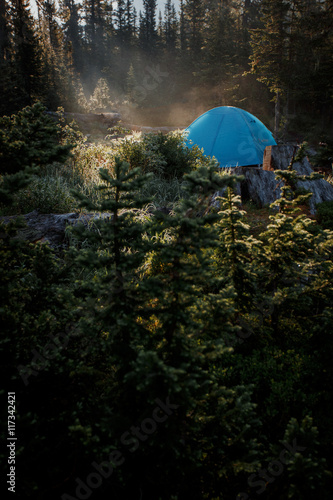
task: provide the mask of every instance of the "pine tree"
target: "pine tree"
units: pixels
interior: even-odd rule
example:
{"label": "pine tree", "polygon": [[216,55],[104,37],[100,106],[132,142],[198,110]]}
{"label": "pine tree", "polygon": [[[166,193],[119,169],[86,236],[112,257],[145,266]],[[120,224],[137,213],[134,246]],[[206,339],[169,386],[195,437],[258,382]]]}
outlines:
{"label": "pine tree", "polygon": [[[217,245],[217,234],[213,224],[219,219],[219,215],[208,210],[208,206],[212,192],[234,183],[234,177],[222,177],[213,166],[209,168],[201,168],[185,177],[189,194],[182,205],[176,208],[174,214],[170,215],[156,213],[153,227],[157,233],[168,235],[154,244],[151,265],[151,277],[148,281],[146,287],[152,282],[154,300],[151,311],[156,319],[154,338],[158,355],[163,361],[166,370],[175,370],[175,393],[182,402],[178,410],[180,426],[179,430],[187,443],[185,436],[195,436],[209,428],[209,420],[215,415],[224,420],[223,400],[227,393],[220,385],[218,371],[210,370],[211,363],[217,366],[223,357],[224,334],[234,331],[230,322],[233,308],[229,300],[223,300],[219,292],[206,297],[208,282],[213,288],[214,282],[211,265],[212,249]],[[178,451],[185,466],[192,470],[193,486],[185,487],[183,495],[192,496],[199,485],[194,479],[198,474],[206,485],[205,490],[208,494],[223,488],[219,481],[208,480],[214,463],[221,464],[219,468],[222,476],[230,466],[221,458],[222,449],[218,450],[213,443],[199,443],[194,439],[189,439],[188,444],[202,463],[199,470],[195,461],[186,459],[183,454],[185,450],[170,437],[170,446]],[[216,429],[216,443],[220,442],[222,429]],[[187,418],[186,413],[193,407],[193,418]],[[230,392],[231,399],[236,395]],[[232,437],[231,446],[235,444]]]}
{"label": "pine tree", "polygon": [[0,145],[1,173],[10,174],[23,170],[27,167],[31,167],[35,166],[43,168],[50,163],[57,161],[64,161],[69,155],[72,146],[68,144],[60,144],[59,128],[56,122],[45,113],[46,109],[41,103],[37,103],[30,107],[27,107],[10,117],[5,116],[0,119]]}
{"label": "pine tree", "polygon": [[143,14],[140,19],[139,36],[141,48],[142,48],[144,53],[150,58],[153,58],[156,53],[158,38],[156,23],[156,16],[157,0],[143,0],[143,5],[144,9]]}
{"label": "pine tree", "polygon": [[74,73],[74,63],[70,46],[66,43],[60,22],[53,0],[45,3],[43,7],[43,12],[44,16],[42,26],[42,36],[44,44],[43,50],[44,52],[43,64],[44,82],[43,102],[50,108],[54,110],[58,107],[62,105],[68,110],[74,109],[77,101],[76,95],[74,87],[76,81]]}
{"label": "pine tree", "polygon": [[119,2],[115,15],[115,36],[117,47],[115,59],[116,71],[116,84],[124,91],[126,91],[124,83],[132,61],[136,58],[134,57],[135,35],[135,14],[133,4],[133,0],[124,0]]}
{"label": "pine tree", "polygon": [[201,65],[201,56],[203,45],[203,35],[205,12],[204,4],[203,0],[186,0],[184,7],[185,20],[188,56],[193,72],[197,72]]}
{"label": "pine tree", "polygon": [[19,110],[24,106],[29,105],[40,95],[41,85],[40,79],[41,73],[40,49],[36,33],[34,27],[34,21],[30,13],[30,8],[29,1],[23,0],[15,0],[12,5],[10,16],[10,21],[12,41],[11,44],[12,85],[13,89],[12,98],[13,99],[11,112]]}
{"label": "pine tree", "polygon": [[271,327],[277,339],[283,339],[283,326],[279,323],[283,315],[283,309],[287,309],[302,292],[302,284],[314,259],[315,239],[313,221],[301,213],[299,206],[304,204],[311,197],[311,193],[303,194],[297,194],[297,182],[304,180],[312,180],[318,178],[318,174],[314,173],[309,176],[299,175],[292,166],[304,155],[304,144],[292,160],[287,170],[275,170],[275,176],[283,181],[281,188],[281,197],[272,204],[271,208],[279,207],[279,212],[269,217],[271,221],[266,230],[261,236],[264,242],[264,252],[258,255],[263,264],[260,282],[265,285],[259,288],[270,296],[271,305],[270,310]]}
{"label": "pine tree", "polygon": [[256,292],[256,272],[253,266],[253,262],[260,246],[260,242],[249,235],[249,227],[244,221],[245,212],[240,208],[241,200],[240,196],[236,196],[233,192],[232,188],[228,188],[226,196],[217,198],[221,210],[219,213],[221,217],[219,224],[219,232],[220,244],[217,252],[218,274],[221,278],[221,288],[231,284],[235,295],[235,303],[237,311],[249,311],[253,302]]}
{"label": "pine tree", "polygon": [[63,21],[64,42],[66,45],[66,51],[70,53],[74,70],[76,75],[81,73],[83,69],[83,36],[81,22],[81,6],[73,1],[75,0],[62,0],[61,5],[61,14]]}
{"label": "pine tree", "polygon": [[118,3],[118,7],[115,15],[117,32],[117,36],[120,49],[128,50],[132,42],[133,37],[135,33],[135,10],[133,6],[133,0],[122,0]]}
{"label": "pine tree", "polygon": [[187,45],[186,33],[185,12],[184,1],[180,0],[180,5],[179,26],[179,36],[180,52],[183,58],[185,56]]}
{"label": "pine tree", "polygon": [[0,59],[1,65],[6,60],[8,56],[7,52],[9,47],[9,40],[8,17],[8,6],[6,0],[1,0],[0,3]]}
{"label": "pine tree", "polygon": [[[232,182],[231,178],[222,178],[213,167],[208,169],[203,168],[187,176],[189,197],[173,216],[157,212],[144,223],[137,212],[147,201],[138,196],[140,188],[148,180],[135,169],[130,172],[128,166],[117,158],[112,175],[105,171],[101,173],[105,183],[100,189],[105,193],[105,200],[97,207],[83,201],[85,208],[106,211],[110,217],[96,223],[96,231],[85,232],[84,237],[89,239],[90,247],[79,252],[77,259],[79,265],[94,271],[93,279],[84,282],[80,295],[85,313],[80,324],[80,330],[90,346],[85,358],[102,373],[107,373],[108,384],[103,388],[103,399],[99,399],[99,424],[95,437],[106,443],[113,437],[112,444],[124,453],[125,461],[117,486],[121,499],[134,496],[138,483],[143,494],[153,499],[157,495],[166,500],[176,493],[184,498],[195,497],[198,490],[210,496],[224,489],[227,495],[232,491],[215,477],[237,476],[239,472],[226,457],[228,451],[246,462],[245,467],[253,467],[256,445],[253,435],[244,428],[245,422],[251,421],[253,426],[258,425],[250,398],[249,390],[242,387],[225,388],[223,384],[223,376],[216,367],[225,353],[222,341],[216,336],[206,335],[204,326],[207,313],[203,307],[204,290],[211,273],[209,262],[211,248],[218,240],[212,224],[218,219],[217,213],[208,213],[207,208],[212,192]],[[156,406],[156,401],[170,402],[172,409],[166,422],[147,439],[128,441],[121,438],[124,429],[135,429]],[[230,305],[224,302],[224,309],[216,313],[220,320],[220,332],[232,328],[228,321]],[[165,467],[161,468],[156,463],[156,456],[164,456]],[[191,483],[182,480],[184,469],[192,478]],[[212,424],[214,428],[214,437],[207,440]],[[221,306],[221,302],[215,301],[210,307]],[[239,440],[239,433],[244,431],[243,437]],[[246,458],[249,450],[253,458]],[[104,453],[111,449],[107,444]]]}
{"label": "pine tree", "polygon": [[132,37],[135,33],[135,29],[136,11],[133,5],[133,0],[126,0],[125,13],[125,20],[126,18],[125,29],[127,35],[128,41],[129,42],[130,42]]}
{"label": "pine tree", "polygon": [[266,0],[262,1],[262,18],[263,28],[253,30],[252,35],[252,53],[251,57],[252,65],[252,71],[258,74],[258,79],[267,85],[269,89],[275,96],[276,107],[275,120],[275,135],[279,133],[281,106],[281,97],[286,98],[289,86],[288,82],[290,77],[289,71],[290,41],[290,2]]}
{"label": "pine tree", "polygon": [[132,63],[131,65],[128,72],[126,82],[126,94],[131,104],[135,104],[137,99],[137,93],[135,89],[137,86],[137,81],[135,71]]}
{"label": "pine tree", "polygon": [[166,50],[168,54],[174,55],[176,48],[177,41],[178,35],[178,23],[177,16],[174,3],[170,0],[167,0],[165,4],[164,19],[164,37]]}
{"label": "pine tree", "polygon": [[109,87],[105,78],[100,78],[97,83],[96,87],[88,103],[89,108],[91,112],[99,112],[97,113],[105,112],[109,112],[112,106],[110,91]]}
{"label": "pine tree", "polygon": [[294,33],[292,41],[292,62],[290,99],[295,111],[307,109],[312,111],[313,103],[323,113],[324,123],[327,123],[327,117],[332,107],[332,101],[329,96],[332,85],[331,79],[332,67],[329,63],[329,54],[332,48],[332,27],[333,12],[330,2],[300,1],[294,2],[293,29]]}
{"label": "pine tree", "polygon": [[242,35],[242,47],[240,52],[243,60],[241,64],[247,65],[251,54],[251,48],[250,44],[251,36],[251,32],[253,29],[260,28],[260,18],[259,14],[261,5],[261,0],[245,0],[243,3],[243,8],[239,14],[240,18],[240,23]]}
{"label": "pine tree", "polygon": [[[311,108],[310,103],[316,102],[315,107],[322,104],[324,99],[326,103],[326,108],[332,104],[328,94],[332,83],[325,78],[332,73],[327,65],[327,57],[331,41],[329,25],[331,25],[332,13],[327,2],[309,2],[305,0],[283,2],[285,1],[274,2],[270,0],[263,0],[262,5],[262,14],[261,19],[263,26],[252,31],[252,71],[258,75],[258,79],[266,85],[275,96],[276,111],[275,134],[279,132],[282,110],[284,114],[284,119],[288,119],[290,109],[294,114],[305,108]],[[317,92],[321,87],[321,98]],[[319,69],[322,62],[322,71]]]}
{"label": "pine tree", "polygon": [[10,32],[9,21],[9,6],[7,0],[1,0],[0,3],[0,94],[2,98],[0,102],[0,115],[13,111],[10,107],[13,82],[11,77],[12,69],[10,53],[11,48],[10,43],[9,30]]}
{"label": "pine tree", "polygon": [[106,59],[105,46],[105,15],[107,4],[102,0],[84,0],[85,22],[85,43],[86,49],[87,67],[85,76],[89,75],[90,89],[94,88],[98,80],[101,76],[101,72],[105,64]]}
{"label": "pine tree", "polygon": [[204,35],[204,57],[205,63],[203,71],[203,78],[204,82],[213,87],[220,88],[220,94],[222,95],[223,84],[233,75],[237,72],[236,68],[239,63],[238,57],[239,53],[239,49],[237,45],[239,35],[236,29],[236,20],[231,13],[231,8],[229,4],[224,2],[218,2],[217,6],[213,1],[213,6],[206,10],[206,27]]}
{"label": "pine tree", "polygon": [[81,196],[81,205],[91,210],[112,214],[110,219],[102,219],[96,222],[97,232],[85,232],[92,244],[92,248],[82,252],[79,258],[80,263],[97,271],[99,268],[102,272],[97,274],[93,284],[94,290],[98,284],[99,299],[95,302],[95,319],[96,323],[95,330],[102,323],[107,330],[107,341],[112,353],[112,358],[120,367],[120,378],[129,368],[135,352],[135,344],[140,340],[138,336],[142,328],[137,322],[138,305],[141,301],[134,274],[143,262],[146,243],[143,238],[145,228],[135,217],[135,211],[142,208],[146,202],[137,193],[151,174],[139,175],[139,169],[129,170],[129,165],[116,158],[114,170],[114,178],[107,169],[100,172],[101,177],[104,182],[100,188],[103,200],[100,205],[96,206]]}
{"label": "pine tree", "polygon": [[125,4],[125,0],[119,0],[117,3],[117,9],[114,16],[116,21],[115,23],[117,31],[117,36],[119,40],[120,45],[124,44],[124,40],[125,22],[126,24],[125,18],[126,14],[125,12],[126,8]]}

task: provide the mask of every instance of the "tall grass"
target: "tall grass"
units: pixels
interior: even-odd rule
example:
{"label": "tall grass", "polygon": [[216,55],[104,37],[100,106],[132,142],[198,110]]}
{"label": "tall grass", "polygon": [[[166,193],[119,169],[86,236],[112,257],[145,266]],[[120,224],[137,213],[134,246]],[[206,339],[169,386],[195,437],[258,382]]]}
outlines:
{"label": "tall grass", "polygon": [[66,180],[59,175],[54,176],[48,174],[42,177],[34,176],[30,184],[25,188],[15,194],[11,211],[16,214],[25,214],[37,209],[40,213],[61,213],[70,212],[76,210],[76,201],[70,190],[70,188]]}
{"label": "tall grass", "polygon": [[100,169],[107,169],[112,176],[115,160],[117,156],[129,163],[131,168],[140,167],[143,171],[153,173],[153,177],[144,187],[142,191],[143,196],[151,199],[156,207],[171,207],[185,196],[183,174],[209,162],[198,148],[188,149],[185,145],[183,136],[179,133],[171,133],[165,136],[152,134],[133,133],[122,139],[116,139],[101,143],[90,143],[82,136],[76,135],[77,145],[73,148],[71,157],[64,164],[54,163],[45,167],[39,176],[35,176],[29,186],[17,193],[9,214],[0,205],[0,212],[4,215],[28,213],[36,209],[43,213],[63,213],[75,211],[79,211],[79,204],[75,196],[75,192],[86,197],[94,203],[98,203],[102,194],[97,188],[103,183],[99,175]]}

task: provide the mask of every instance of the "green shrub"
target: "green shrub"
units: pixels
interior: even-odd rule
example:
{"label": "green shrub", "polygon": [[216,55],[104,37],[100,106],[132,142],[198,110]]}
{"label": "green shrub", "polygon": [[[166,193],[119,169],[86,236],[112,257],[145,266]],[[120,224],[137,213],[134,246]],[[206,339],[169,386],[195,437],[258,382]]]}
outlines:
{"label": "green shrub", "polygon": [[132,169],[139,166],[144,173],[151,172],[157,174],[161,177],[166,179],[181,178],[185,174],[190,172],[202,164],[208,166],[210,159],[204,155],[198,147],[188,148],[185,143],[185,137],[182,132],[173,132],[166,135],[162,133],[155,134],[151,133],[145,134],[140,141],[129,139],[124,140],[118,150],[117,155],[127,162]]}
{"label": "green shrub", "polygon": [[72,148],[72,144],[60,144],[60,135],[61,129],[57,123],[45,113],[46,109],[41,103],[36,103],[34,106],[27,107],[10,117],[5,116],[0,119],[0,173],[7,174],[15,173],[22,170],[26,167],[35,165],[39,167],[45,167],[46,165],[56,161],[61,162],[65,161],[68,157]]}
{"label": "green shrub", "polygon": [[333,164],[333,140],[327,140],[324,142],[319,143],[319,149],[317,153],[313,156],[311,160],[314,167],[321,169],[331,169]]}
{"label": "green shrub", "polygon": [[143,140],[136,140],[135,136],[124,140],[117,151],[117,156],[119,156],[129,164],[131,169],[139,167],[144,173],[151,172],[162,176],[165,166],[165,162],[162,156],[157,151],[147,147]]}
{"label": "green shrub", "polygon": [[321,224],[324,229],[333,229],[333,200],[329,201],[326,201],[322,203],[317,205],[317,221]]}

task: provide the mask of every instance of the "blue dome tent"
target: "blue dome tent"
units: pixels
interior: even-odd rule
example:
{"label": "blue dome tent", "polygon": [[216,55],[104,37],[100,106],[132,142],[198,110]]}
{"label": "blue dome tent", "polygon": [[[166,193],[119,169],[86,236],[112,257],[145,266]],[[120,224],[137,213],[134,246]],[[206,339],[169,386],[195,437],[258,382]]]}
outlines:
{"label": "blue dome tent", "polygon": [[263,163],[263,156],[266,146],[277,145],[272,134],[261,121],[248,112],[239,108],[227,106],[223,106],[211,109],[196,119],[185,131],[188,133],[187,138],[187,144],[189,147],[196,145],[204,149],[204,154],[216,158],[220,164],[220,167],[229,167],[253,165]]}

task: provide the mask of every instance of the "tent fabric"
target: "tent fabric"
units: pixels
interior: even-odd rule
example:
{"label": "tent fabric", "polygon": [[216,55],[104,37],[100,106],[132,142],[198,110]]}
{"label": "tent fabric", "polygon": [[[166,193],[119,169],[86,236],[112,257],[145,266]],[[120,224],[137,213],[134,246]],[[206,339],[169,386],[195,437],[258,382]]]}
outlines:
{"label": "tent fabric", "polygon": [[263,156],[266,146],[277,145],[272,134],[260,120],[248,112],[239,108],[228,106],[224,106],[211,109],[199,117],[184,131],[188,133],[186,143],[189,147],[196,145],[203,150],[205,155],[215,157],[223,168],[227,167],[244,166],[263,163]]}

